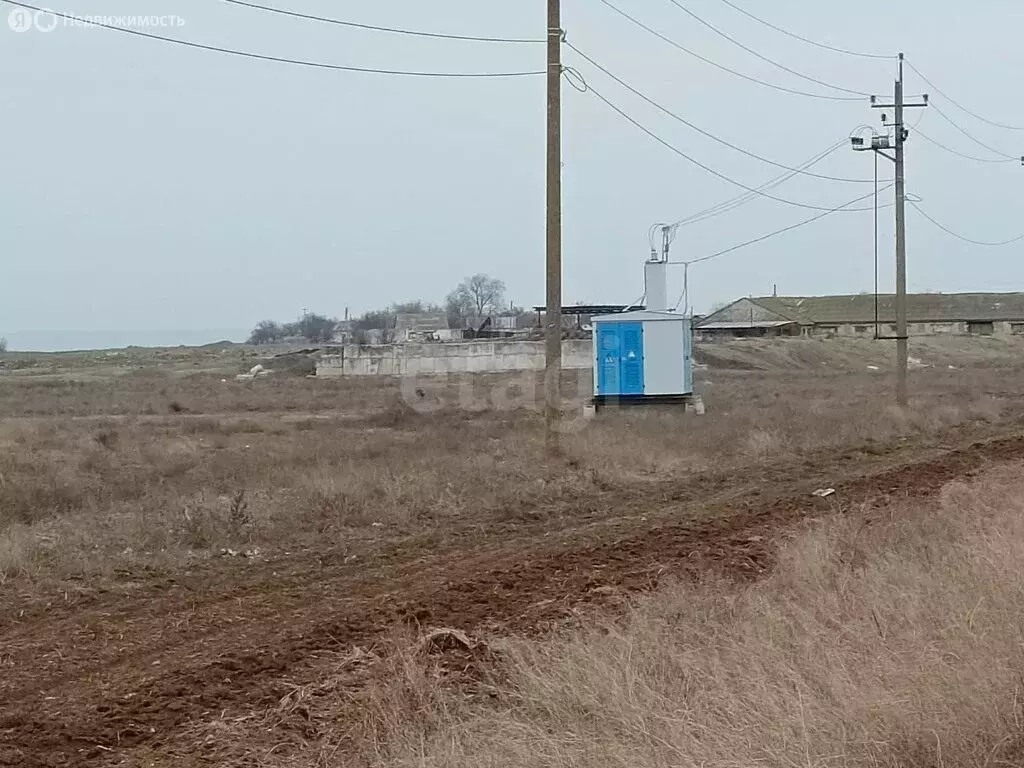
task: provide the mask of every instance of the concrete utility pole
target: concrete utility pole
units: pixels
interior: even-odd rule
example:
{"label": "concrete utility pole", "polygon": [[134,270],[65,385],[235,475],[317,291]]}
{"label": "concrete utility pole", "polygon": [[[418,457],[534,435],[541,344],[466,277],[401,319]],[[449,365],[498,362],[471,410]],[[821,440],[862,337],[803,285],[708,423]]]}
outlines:
{"label": "concrete utility pole", "polygon": [[689,263],[684,261],[683,297],[683,315],[689,318],[690,314],[689,296],[688,279],[688,273]]}
{"label": "concrete utility pole", "polygon": [[562,277],[561,252],[562,248],[561,205],[561,53],[562,33],[560,21],[560,0],[548,0],[547,76],[547,218],[546,257],[546,354],[545,377],[545,440],[547,449],[554,454],[559,450],[558,423],[561,415],[562,311]]}
{"label": "concrete utility pole", "polygon": [[904,408],[908,403],[908,337],[906,299],[906,258],[905,177],[904,144],[906,137],[904,125],[903,62],[902,52],[899,59],[899,75],[894,89],[895,126],[896,206],[895,210],[896,222],[896,297],[897,373],[897,404]]}
{"label": "concrete utility pole", "polygon": [[882,150],[891,147],[887,136],[875,136],[870,147],[864,146],[863,139],[853,139],[854,149],[861,150],[871,149],[893,161],[895,166],[896,261],[896,337],[878,337],[883,338],[895,338],[897,345],[897,405],[904,408],[908,403],[908,334],[906,294],[906,241],[905,208],[906,203],[904,146],[910,132],[905,128],[904,115],[905,108],[927,107],[928,103],[927,94],[918,101],[909,103],[905,101],[903,88],[904,54],[900,52],[898,77],[895,82],[893,103],[885,103],[879,97],[871,96],[872,108],[894,108],[894,123],[887,123],[883,114],[883,125],[894,128],[894,155],[890,156]]}

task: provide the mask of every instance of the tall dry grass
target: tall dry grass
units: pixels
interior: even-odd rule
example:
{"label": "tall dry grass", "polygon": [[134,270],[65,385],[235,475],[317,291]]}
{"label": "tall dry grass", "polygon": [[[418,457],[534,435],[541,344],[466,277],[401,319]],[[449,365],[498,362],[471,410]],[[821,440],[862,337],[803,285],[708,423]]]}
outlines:
{"label": "tall dry grass", "polygon": [[114,375],[109,371],[101,371],[89,378],[80,378],[67,371],[47,376],[0,377],[0,416],[50,417],[57,416],[84,418],[106,415],[119,417],[205,414],[212,415],[271,412],[316,413],[341,411],[356,413],[378,406],[381,398],[398,392],[398,382],[382,378],[310,380],[285,374],[271,376],[256,382],[238,383],[228,372],[190,374],[159,368],[144,368]]}
{"label": "tall dry grass", "polygon": [[[375,540],[446,530],[471,517],[501,522],[522,507],[576,496],[590,487],[591,479],[580,469],[553,483],[542,481],[546,471],[529,460],[542,449],[540,433],[507,424],[500,418],[468,420],[447,416],[422,422],[418,417],[392,428],[368,427],[338,419],[287,421],[273,415],[241,418],[168,416],[144,421],[32,422],[0,425],[0,531],[0,583],[16,578],[42,583],[51,578],[91,579],[138,567],[176,568],[227,550],[261,549],[267,555],[303,547],[356,547]],[[422,450],[428,438],[433,450]]]}
{"label": "tall dry grass", "polygon": [[744,587],[723,583],[674,586],[639,604],[620,620],[608,620],[550,641],[497,641],[505,682],[482,698],[469,699],[442,691],[419,670],[399,667],[387,693],[377,694],[366,716],[374,736],[364,757],[371,765],[467,768],[627,768],[745,768],[756,766],[815,768],[989,768],[1024,765],[1024,528],[1023,467],[1017,466],[948,487],[938,500],[894,507],[881,517],[831,519],[806,530],[784,547],[777,572],[759,584]]}
{"label": "tall dry grass", "polygon": [[567,442],[572,453],[598,468],[606,479],[657,479],[696,472],[736,471],[758,465],[796,463],[828,449],[877,454],[909,438],[930,441],[954,428],[1011,421],[1023,415],[1018,393],[1024,381],[1011,372],[978,374],[972,382],[965,382],[961,372],[935,371],[914,380],[912,406],[903,410],[892,405],[893,381],[873,375],[817,376],[803,372],[784,374],[739,374],[717,371],[708,374],[709,380],[697,382],[707,406],[706,416],[651,410],[607,412]]}
{"label": "tall dry grass", "polygon": [[[1017,378],[990,374],[987,393],[973,395],[954,374],[937,376],[918,391],[913,410],[895,413],[881,400],[873,377],[715,376],[704,388],[710,414],[608,412],[565,440],[566,458],[555,466],[537,460],[543,453],[542,421],[537,411],[488,409],[488,394],[501,390],[500,376],[472,381],[474,409],[460,409],[467,387],[433,382],[431,394],[444,409],[421,414],[400,401],[396,382],[272,379],[241,386],[206,375],[184,377],[151,371],[88,382],[0,381],[0,403],[11,409],[0,427],[0,580],[90,579],[141,566],[174,569],[225,550],[261,549],[265,554],[308,546],[353,548],[406,535],[442,539],[458,527],[488,528],[555,514],[615,515],[615,507],[593,503],[599,493],[611,491],[640,499],[648,484],[697,482],[708,473],[720,475],[809,460],[822,450],[893,445],[902,438],[930,439],[955,425],[982,425],[1018,415]],[[245,514],[239,512],[238,494],[244,496]]]}

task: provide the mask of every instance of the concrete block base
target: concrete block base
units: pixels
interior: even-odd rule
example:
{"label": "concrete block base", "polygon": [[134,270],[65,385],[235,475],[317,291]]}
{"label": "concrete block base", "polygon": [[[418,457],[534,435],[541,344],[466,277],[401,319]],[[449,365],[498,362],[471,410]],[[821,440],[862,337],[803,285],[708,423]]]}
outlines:
{"label": "concrete block base", "polygon": [[649,408],[656,407],[680,409],[702,415],[706,412],[702,396],[690,393],[677,395],[635,395],[613,396],[595,396],[591,402],[596,413],[608,408],[635,408],[644,407]]}

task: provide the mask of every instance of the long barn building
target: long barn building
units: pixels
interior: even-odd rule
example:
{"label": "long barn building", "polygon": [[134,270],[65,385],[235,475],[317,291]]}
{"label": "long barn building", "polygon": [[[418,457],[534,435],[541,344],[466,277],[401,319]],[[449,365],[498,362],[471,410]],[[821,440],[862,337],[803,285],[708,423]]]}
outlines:
{"label": "long barn building", "polygon": [[[695,327],[697,337],[705,340],[733,337],[796,336],[834,336],[873,337],[876,332],[876,302],[873,294],[843,296],[742,298],[703,318]],[[1024,335],[1024,293],[973,293],[951,294],[928,293],[907,295],[908,331],[910,335],[948,334],[993,335]],[[890,336],[896,332],[894,294],[878,295],[877,314],[879,335]]]}

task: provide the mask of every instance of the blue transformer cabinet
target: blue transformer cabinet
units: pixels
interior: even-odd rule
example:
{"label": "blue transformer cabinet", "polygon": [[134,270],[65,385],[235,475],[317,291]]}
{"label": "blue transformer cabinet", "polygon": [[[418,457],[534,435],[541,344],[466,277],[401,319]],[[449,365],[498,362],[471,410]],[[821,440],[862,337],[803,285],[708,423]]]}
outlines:
{"label": "blue transformer cabinet", "polygon": [[620,404],[687,403],[692,396],[692,336],[689,318],[670,312],[642,310],[594,317],[594,369],[595,407],[610,403]]}

